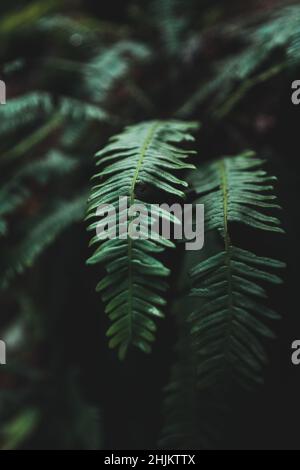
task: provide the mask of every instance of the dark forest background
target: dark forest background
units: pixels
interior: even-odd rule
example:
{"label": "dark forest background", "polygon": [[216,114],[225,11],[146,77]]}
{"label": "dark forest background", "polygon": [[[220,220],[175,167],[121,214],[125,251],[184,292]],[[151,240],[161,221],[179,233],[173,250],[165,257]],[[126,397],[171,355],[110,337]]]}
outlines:
{"label": "dark forest background", "polygon": [[[99,279],[99,267],[86,267],[86,260],[90,256],[89,239],[85,222],[67,228],[39,257],[34,266],[15,279],[9,288],[1,292],[0,311],[0,338],[8,340],[7,365],[0,368],[0,449],[156,449],[163,424],[163,389],[168,381],[170,368],[173,363],[177,330],[172,313],[161,322],[152,354],[148,356],[136,351],[130,353],[125,362],[120,362],[114,352],[108,349],[105,334],[108,324],[99,295],[93,290]],[[300,369],[291,364],[291,343],[300,337],[299,276],[300,232],[298,203],[300,192],[299,165],[299,108],[291,103],[291,82],[300,78],[300,65],[251,88],[232,111],[222,119],[214,120],[209,110],[212,98],[203,101],[186,114],[188,118],[201,121],[203,127],[197,136],[196,148],[201,159],[208,160],[221,155],[234,154],[245,148],[252,148],[267,159],[268,170],[279,178],[276,190],[283,209],[281,215],[286,235],[274,240],[268,235],[250,236],[240,228],[237,235],[249,246],[263,252],[265,247],[288,265],[284,275],[284,285],[270,290],[270,302],[283,317],[275,326],[277,338],[267,345],[270,363],[266,370],[264,386],[249,394],[236,397],[236,413],[230,417],[229,431],[221,446],[228,449],[299,449],[298,424],[300,420]],[[243,22],[261,15],[271,15],[276,9],[295,2],[275,1],[198,1],[188,8],[179,9],[178,17],[188,16],[189,24],[184,60],[166,60],[160,53],[162,46],[157,30],[150,28],[155,18],[146,13],[151,2],[112,0],[108,2],[69,0],[54,8],[54,12],[77,19],[92,18],[96,24],[88,23],[88,27],[99,29],[107,45],[118,37],[150,43],[157,55],[150,64],[132,66],[131,73],[143,92],[133,91],[123,83],[129,78],[118,80],[105,106],[121,122],[116,124],[117,131],[124,125],[153,117],[169,118],[208,77],[214,63],[243,48],[243,39],[225,41],[222,29],[238,27],[243,35]],[[74,52],[55,34],[44,34],[41,40],[28,30],[22,37],[22,28],[6,37],[4,22],[8,15],[21,11],[29,1],[2,0],[0,7],[0,42],[1,78],[7,82],[7,101],[35,88],[48,89],[55,95],[62,93],[76,96],[76,74],[46,70],[39,65],[40,58],[62,56],[85,62],[89,57],[88,44]],[[9,220],[15,228],[21,219],[38,212],[45,199],[76,192],[87,186],[94,170],[92,156],[104,144],[112,133],[110,122],[92,124],[85,141],[77,144],[76,152],[82,154],[85,162],[77,174],[42,188],[33,187],[33,194],[22,209]],[[176,280],[182,269],[182,255],[177,254],[167,260],[173,267],[168,301],[171,305],[176,298]],[[62,130],[56,129],[34,149],[40,155],[57,145]],[[26,59],[26,67],[6,76],[4,65],[22,57]],[[17,143],[18,132],[7,137],[2,136],[1,154]],[[151,102],[155,102],[155,110],[148,109],[143,93],[145,89]],[[1,258],[5,258],[6,248],[1,245]],[[176,79],[166,79],[172,69]],[[180,67],[185,70],[178,76]]]}

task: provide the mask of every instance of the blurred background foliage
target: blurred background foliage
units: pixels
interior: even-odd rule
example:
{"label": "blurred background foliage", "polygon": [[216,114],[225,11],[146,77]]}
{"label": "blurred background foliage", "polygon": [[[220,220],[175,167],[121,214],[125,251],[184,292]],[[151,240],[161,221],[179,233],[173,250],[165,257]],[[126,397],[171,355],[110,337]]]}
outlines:
{"label": "blurred background foliage", "polygon": [[[168,380],[170,367],[174,362],[173,348],[178,330],[185,342],[184,326],[175,327],[171,313],[162,326],[153,355],[145,358],[135,353],[122,365],[108,349],[104,333],[107,323],[99,297],[93,291],[100,272],[84,267],[89,254],[84,215],[93,167],[93,154],[107,142],[108,137],[129,124],[149,119],[177,117],[202,121],[203,126],[198,141],[199,160],[253,148],[264,155],[272,172],[280,177],[279,190],[284,209],[283,217],[289,243],[283,248],[264,240],[277,257],[289,261],[285,292],[272,292],[272,301],[285,318],[278,328],[277,348],[270,349],[271,363],[264,389],[251,396],[238,396],[235,403],[236,413],[222,422],[225,430],[220,439],[223,447],[293,446],[293,433],[288,422],[296,414],[300,417],[297,399],[300,387],[295,371],[289,365],[289,347],[300,324],[297,311],[299,225],[296,217],[299,186],[296,157],[298,128],[297,109],[290,104],[290,85],[300,70],[300,9],[296,2],[267,0],[243,2],[207,0],[114,0],[105,3],[90,0],[42,1],[2,0],[0,7],[0,77],[7,84],[7,104],[0,107],[0,278],[1,294],[0,337],[7,342],[8,364],[0,369],[0,449],[121,449],[156,448],[163,425],[162,390]],[[186,446],[198,446],[199,423],[195,422],[195,412],[201,404],[197,395],[180,396],[183,413],[190,423],[183,440]],[[170,306],[176,297],[176,279],[183,269],[177,259],[171,259],[173,286],[169,294]],[[211,406],[200,412],[202,421],[213,427],[218,410]],[[193,377],[181,378],[193,391]],[[278,424],[273,427],[274,413]],[[247,243],[256,245],[255,238]]]}

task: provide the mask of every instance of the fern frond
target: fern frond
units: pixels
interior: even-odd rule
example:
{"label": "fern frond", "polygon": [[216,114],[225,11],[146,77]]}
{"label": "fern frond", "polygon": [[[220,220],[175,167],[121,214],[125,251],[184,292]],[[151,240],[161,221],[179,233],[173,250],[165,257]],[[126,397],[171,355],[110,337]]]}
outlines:
{"label": "fern frond", "polygon": [[0,106],[0,116],[1,120],[0,129],[0,133],[9,132],[37,120],[42,116],[48,116],[55,112],[61,116],[76,120],[97,120],[102,121],[108,118],[107,113],[99,107],[71,97],[60,96],[56,102],[51,94],[46,92],[32,92],[19,97],[10,99],[5,106]]}
{"label": "fern frond", "polygon": [[85,87],[90,96],[97,102],[103,102],[114,87],[119,80],[123,79],[128,73],[133,63],[142,63],[146,61],[151,57],[151,50],[146,46],[144,44],[132,41],[119,41],[119,42],[110,47],[103,50],[90,61],[86,66],[84,71],[85,79]]}
{"label": "fern frond", "polygon": [[61,97],[57,106],[57,110],[62,116],[67,117],[73,119],[77,121],[86,120],[93,120],[104,121],[108,120],[108,114],[102,109],[98,106],[81,101],[81,100],[69,97]]}
{"label": "fern frond", "polygon": [[[106,312],[113,324],[106,334],[110,337],[110,348],[118,347],[120,358],[124,358],[129,346],[133,345],[146,352],[151,352],[150,344],[154,339],[156,327],[153,318],[164,316],[161,308],[165,303],[162,293],[168,286],[160,279],[169,276],[169,270],[160,261],[155,258],[155,254],[163,251],[165,247],[174,247],[173,243],[163,238],[155,239],[133,239],[129,234],[128,225],[126,231],[128,235],[125,240],[118,238],[104,241],[89,260],[88,264],[105,263],[107,274],[97,287],[106,303]],[[186,188],[187,182],[174,176],[174,172],[194,167],[184,161],[192,152],[179,149],[179,143],[193,140],[190,132],[196,128],[195,124],[176,121],[152,121],[128,127],[120,135],[113,137],[107,147],[97,154],[98,165],[105,166],[94,177],[99,184],[94,187],[89,201],[88,218],[94,218],[100,205],[109,204],[114,206],[118,215],[118,203],[120,197],[128,197],[130,208],[135,204],[144,203],[136,196],[139,185],[148,185],[177,197],[185,196],[182,188]],[[147,231],[149,227],[148,217],[142,214],[143,230]],[[91,240],[91,245],[101,243],[97,235]],[[99,222],[95,221],[88,229],[95,230]],[[118,234],[120,227],[117,220]],[[164,217],[171,217],[166,213]],[[133,218],[127,217],[130,222]]]}
{"label": "fern frond", "polygon": [[275,50],[282,50],[289,61],[291,65],[293,65],[298,62],[299,65],[300,51],[297,45],[300,39],[299,27],[300,17],[300,9],[299,5],[290,5],[276,10],[271,17],[270,20],[265,22],[257,28],[252,28],[252,30],[250,38],[254,45],[257,53],[260,47],[268,56]]}
{"label": "fern frond", "polygon": [[0,106],[0,132],[2,133],[17,129],[17,128],[32,122],[40,117],[40,113],[50,114],[53,110],[53,107],[50,95],[43,92],[30,92],[18,97],[9,99],[6,106]]}
{"label": "fern frond", "polygon": [[[235,26],[233,37],[240,40],[244,43],[247,37],[246,43],[241,52],[230,56],[216,63],[213,76],[210,80],[203,84],[178,112],[178,116],[187,116],[205,100],[210,97],[212,102],[210,109],[218,116],[220,106],[224,106],[230,110],[250,90],[255,86],[281,73],[284,69],[299,66],[300,60],[300,35],[299,31],[300,15],[300,5],[293,5],[275,10],[272,15],[262,19],[261,23],[249,25],[243,24],[240,28]],[[228,106],[225,100],[233,100],[233,104]],[[238,89],[237,96],[230,96]],[[221,117],[226,114],[222,110]]]}
{"label": "fern frond", "polygon": [[12,253],[7,255],[7,268],[1,273],[0,280],[0,288],[6,288],[16,275],[24,272],[28,268],[32,266],[36,260],[49,245],[53,243],[60,234],[69,226],[84,219],[87,195],[84,193],[71,200],[65,201],[61,200],[55,204],[44,214],[31,222],[28,228],[28,232],[23,235],[23,240],[14,249]]}
{"label": "fern frond", "polygon": [[228,157],[208,165],[204,170],[200,170],[193,180],[197,193],[201,196],[198,202],[204,203],[206,211],[206,231],[217,230],[221,235],[225,246],[216,254],[192,268],[191,274],[194,287],[191,294],[199,300],[199,304],[189,316],[193,340],[199,363],[198,368],[198,385],[203,390],[230,381],[235,381],[246,387],[262,380],[262,371],[267,359],[262,340],[266,337],[271,339],[274,335],[268,325],[268,321],[280,317],[261,302],[267,295],[260,282],[279,284],[282,280],[270,271],[284,267],[284,263],[268,258],[262,257],[233,245],[230,236],[230,227],[233,222],[244,224],[258,230],[282,233],[279,220],[266,212],[278,208],[273,193],[273,178],[268,176],[261,168],[263,161],[249,152],[234,158]]}
{"label": "fern frond", "polygon": [[171,56],[175,56],[181,52],[184,35],[187,31],[190,18],[186,13],[190,9],[192,9],[192,1],[172,0],[154,0],[152,3],[152,9],[153,13],[152,17],[157,25],[162,35],[164,45],[166,50]]}

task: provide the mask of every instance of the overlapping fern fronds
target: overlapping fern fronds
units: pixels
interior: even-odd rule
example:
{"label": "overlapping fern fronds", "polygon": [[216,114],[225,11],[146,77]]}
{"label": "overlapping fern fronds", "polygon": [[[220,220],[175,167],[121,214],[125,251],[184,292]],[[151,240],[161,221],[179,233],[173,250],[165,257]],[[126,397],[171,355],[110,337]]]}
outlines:
{"label": "overlapping fern fronds", "polygon": [[[0,230],[1,242],[9,244],[9,237],[2,237],[10,233],[10,224],[12,220],[16,230],[27,224],[26,205],[34,195],[36,189],[60,176],[86,165],[87,160],[71,159],[65,155],[77,153],[74,144],[80,137],[82,143],[93,121],[107,121],[108,115],[100,105],[92,101],[101,87],[101,105],[104,103],[117,79],[123,77],[135,59],[143,60],[149,53],[149,49],[133,41],[118,41],[111,48],[103,47],[99,48],[99,38],[101,34],[101,25],[95,23],[92,30],[88,19],[77,19],[62,15],[45,15],[47,10],[56,11],[57,1],[52,1],[42,8],[37,2],[32,2],[20,12],[14,11],[1,21],[0,34],[8,38],[22,21],[22,27],[18,33],[18,40],[26,40],[29,36],[35,37],[37,42],[44,43],[39,39],[55,34],[58,42],[69,50],[73,40],[93,43],[93,51],[92,58],[85,57],[85,62],[73,61],[58,57],[54,58],[42,55],[36,58],[37,64],[21,57],[13,62],[8,60],[3,70],[8,87],[12,78],[16,84],[19,78],[13,72],[23,67],[26,74],[34,63],[55,71],[59,63],[63,68],[62,73],[70,70],[68,66],[65,71],[63,66],[72,64],[79,76],[78,83],[73,83],[69,96],[59,93],[53,93],[51,84],[46,88],[36,83],[33,91],[22,92],[22,82],[17,96],[9,96],[6,105],[0,107],[0,135],[2,139],[0,162],[1,167],[0,210]],[[8,259],[12,251],[5,249],[7,258],[0,276],[2,285],[7,285],[9,280],[33,262],[64,227],[77,220],[76,209],[82,210],[82,199],[78,207],[72,199],[65,202],[67,213],[65,223],[59,218],[63,216],[63,208],[56,194],[52,194],[53,205],[42,220],[40,214],[30,219],[31,234],[25,233],[23,242],[16,246],[12,258]],[[44,155],[43,146],[51,134],[55,139],[55,150]],[[43,235],[43,240],[38,240],[42,228],[55,219],[54,228],[49,230],[49,236]],[[15,218],[16,210],[21,210],[17,224]],[[99,63],[99,54],[107,59]],[[34,151],[38,148],[38,154],[43,147],[38,159]],[[78,94],[79,87],[83,93]],[[14,137],[19,132],[18,139]]]}
{"label": "overlapping fern fronds", "polygon": [[[146,352],[151,351],[150,344],[154,339],[155,324],[153,318],[163,316],[162,307],[165,303],[163,293],[167,287],[163,279],[169,275],[169,270],[154,256],[166,247],[174,247],[173,243],[162,237],[146,239],[135,239],[129,235],[130,227],[126,227],[127,236],[123,239],[118,238],[121,222],[117,220],[117,236],[102,243],[97,234],[91,241],[91,245],[100,244],[93,256],[88,260],[88,264],[104,263],[107,273],[97,287],[106,303],[106,312],[113,323],[107,334],[110,338],[110,347],[118,347],[120,358],[124,358],[129,346],[133,345]],[[188,184],[173,173],[194,167],[184,160],[193,152],[180,149],[179,143],[192,141],[191,131],[195,129],[196,124],[174,121],[151,121],[129,127],[121,134],[113,138],[106,148],[97,154],[97,164],[102,167],[100,172],[96,174],[94,178],[98,184],[93,188],[89,203],[89,218],[97,217],[97,207],[106,203],[114,206],[119,217],[129,214],[130,208],[135,204],[146,203],[136,195],[139,185],[149,185],[159,190],[177,197],[185,196],[183,190]],[[141,230],[143,238],[150,228],[148,214],[141,214]],[[119,197],[128,197],[128,207],[118,211]],[[90,225],[89,229],[94,230],[98,227],[99,220]],[[163,217],[172,219],[171,215],[166,212]],[[129,224],[133,221],[133,217],[128,216]],[[158,209],[154,218],[161,215]]]}
{"label": "overlapping fern fronds", "polygon": [[[51,0],[44,6],[35,1],[4,16],[0,23],[2,70],[9,94],[6,105],[0,107],[0,241],[1,245],[0,288],[8,288],[16,276],[34,264],[43,252],[67,228],[84,217],[91,161],[88,157],[107,135],[126,123],[156,115],[172,116],[178,105],[186,103],[177,116],[198,116],[198,105],[206,100],[209,110],[203,118],[213,126],[203,134],[208,154],[216,148],[210,133],[216,135],[211,115],[223,117],[256,85],[276,76],[286,69],[300,65],[300,9],[298,5],[282,8],[264,17],[227,26],[227,10],[211,0],[152,0],[142,7],[130,1],[130,14],[116,24],[92,18],[65,5],[61,11],[58,0]],[[191,271],[192,291],[185,289],[176,311],[178,330],[177,357],[166,392],[165,409],[166,420],[161,443],[163,447],[184,449],[212,447],[226,426],[223,406],[231,392],[239,394],[238,384],[247,389],[262,381],[262,371],[267,360],[263,338],[273,338],[272,323],[279,316],[266,306],[267,283],[281,283],[280,278],[272,271],[284,267],[281,262],[252,253],[236,241],[233,224],[244,224],[257,235],[260,231],[281,233],[279,220],[272,214],[278,207],[273,192],[273,180],[261,169],[262,161],[250,153],[221,159],[195,171],[191,181],[205,207],[207,239],[212,235],[218,243],[190,256],[193,266]],[[116,210],[116,226],[109,225],[113,239],[103,240],[96,234],[90,242],[96,251],[87,262],[100,268],[98,285],[111,325],[107,333],[110,347],[117,349],[122,359],[132,345],[148,353],[155,338],[156,320],[165,314],[167,281],[170,271],[161,256],[167,248],[174,248],[174,244],[164,238],[144,239],[152,224],[162,218],[177,223],[174,217],[152,206],[152,221],[143,213],[138,214],[142,239],[129,237],[135,218],[130,209],[141,202],[150,212],[150,202],[183,197],[187,182],[181,174],[194,167],[186,161],[193,152],[182,149],[181,143],[192,141],[193,124],[179,121],[151,121],[127,128],[97,154],[97,170],[88,206],[91,233],[102,227],[97,212],[99,206],[110,203]],[[7,415],[4,440],[7,447],[19,447],[35,428],[36,418],[24,397],[20,396]],[[74,405],[67,409],[66,429],[73,429],[77,447],[91,445],[92,435],[98,437],[87,408],[74,395]],[[62,404],[71,403],[76,382],[60,382],[53,373],[53,381],[66,391]],[[245,140],[233,124],[233,134],[225,121],[221,137],[231,145],[233,136]],[[59,316],[49,331],[59,338],[62,325]],[[70,445],[63,425],[58,439],[62,445]],[[129,205],[118,212],[119,197],[127,197]],[[18,442],[9,440],[17,428],[24,428]],[[54,385],[46,382],[27,386],[44,390]],[[117,233],[125,227],[117,218],[126,215],[124,240]],[[13,288],[4,295],[20,296]],[[177,259],[173,259],[174,284]],[[6,399],[0,411],[2,419],[6,404]],[[198,90],[195,96],[190,96],[190,89]],[[53,412],[54,436],[57,423]],[[45,330],[44,341],[50,342]]]}
{"label": "overlapping fern fronds", "polygon": [[199,171],[194,179],[195,188],[200,197],[199,201],[206,206],[206,231],[216,230],[221,234],[224,245],[216,254],[195,266],[191,270],[193,285],[192,295],[199,299],[199,304],[189,316],[194,344],[198,359],[198,387],[204,389],[216,386],[229,380],[248,387],[262,380],[262,371],[267,359],[262,342],[263,337],[274,337],[268,325],[268,320],[277,319],[278,315],[261,302],[266,298],[266,290],[260,283],[280,283],[281,279],[272,273],[273,269],[283,268],[284,264],[276,260],[259,256],[251,252],[233,245],[231,238],[231,224],[235,222],[244,224],[256,230],[281,233],[280,221],[267,213],[278,208],[273,193],[273,178],[268,176],[261,168],[263,161],[249,152],[233,158],[229,157],[212,163],[203,170]]}
{"label": "overlapping fern fronds", "polygon": [[178,113],[179,116],[184,116],[195,110],[197,106],[209,97],[211,98],[210,109],[217,117],[224,117],[253,87],[270,79],[279,74],[284,70],[298,66],[300,57],[300,35],[299,31],[300,17],[300,8],[298,4],[276,9],[271,15],[264,18],[259,17],[257,21],[252,24],[243,22],[241,26],[237,25],[229,30],[225,27],[225,37],[229,34],[232,40],[242,41],[244,46],[240,51],[227,57],[215,63],[213,77],[192,95]]}

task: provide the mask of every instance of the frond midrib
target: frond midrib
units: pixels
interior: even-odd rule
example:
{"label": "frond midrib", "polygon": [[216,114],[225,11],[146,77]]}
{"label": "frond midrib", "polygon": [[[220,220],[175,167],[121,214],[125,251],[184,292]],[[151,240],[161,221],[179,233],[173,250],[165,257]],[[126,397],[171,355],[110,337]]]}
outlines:
{"label": "frond midrib", "polygon": [[[135,189],[144,160],[146,156],[148,150],[154,138],[156,131],[159,126],[159,122],[155,122],[151,127],[141,148],[139,157],[137,165],[134,174],[131,186],[129,198],[130,198],[130,207],[134,204],[135,198]],[[133,325],[132,327],[133,319],[133,262],[133,239],[129,236],[127,237],[128,243],[128,305],[129,327],[129,333],[128,343],[129,345],[133,338]],[[132,216],[129,220],[129,225],[132,220]]]}
{"label": "frond midrib", "polygon": [[220,185],[223,201],[224,234],[225,250],[226,255],[225,259],[225,263],[227,270],[227,283],[228,287],[227,291],[228,301],[228,317],[226,329],[226,333],[224,337],[224,354],[225,364],[231,363],[228,357],[230,346],[230,341],[234,316],[233,288],[232,281],[232,270],[231,263],[232,259],[231,254],[231,243],[229,231],[229,225],[228,221],[229,211],[229,190],[228,173],[227,168],[226,159],[222,159],[219,163],[219,167],[221,183]]}
{"label": "frond midrib", "polygon": [[[207,381],[214,380],[215,385],[227,378],[226,374],[240,382],[244,387],[261,382],[260,373],[267,359],[266,353],[259,341],[253,349],[250,345],[254,331],[260,339],[265,337],[274,338],[274,333],[260,320],[279,319],[277,314],[264,305],[260,305],[260,300],[267,297],[267,291],[258,285],[260,280],[280,285],[281,279],[268,272],[268,268],[281,269],[285,264],[274,259],[260,257],[249,251],[244,251],[232,244],[230,233],[230,224],[237,221],[237,215],[241,214],[241,222],[245,225],[256,229],[282,233],[279,219],[272,218],[265,213],[265,208],[273,209],[275,206],[272,202],[261,205],[260,200],[270,201],[277,198],[274,196],[260,195],[275,188],[267,182],[274,181],[273,177],[266,176],[266,172],[254,170],[263,166],[263,160],[259,159],[248,160],[253,154],[248,151],[236,157],[224,157],[207,168],[202,177],[195,179],[196,189],[202,197],[199,201],[208,203],[208,230],[217,230],[221,236],[223,248],[219,247],[220,253],[209,257],[190,271],[196,288],[192,292],[192,296],[200,297],[203,301],[190,315],[190,320],[196,322],[192,329],[196,349],[203,360],[199,367],[199,378],[204,377],[203,387],[207,387]],[[218,339],[218,345],[210,350],[205,350],[209,337]],[[249,344],[246,348],[241,338],[249,333]],[[254,206],[252,213],[246,209],[250,206]],[[204,177],[209,178],[206,186]],[[263,220],[263,224],[257,223],[257,220]],[[217,301],[213,293],[216,289]],[[247,367],[241,362],[247,361]]]}

